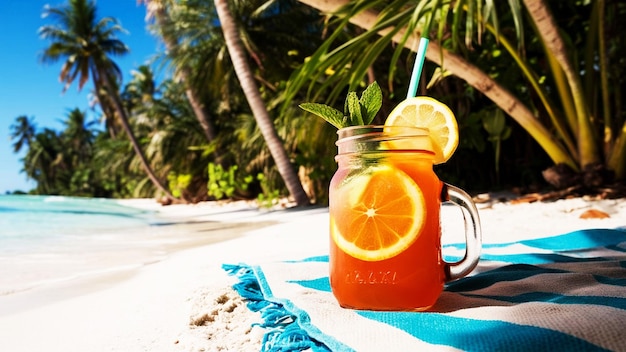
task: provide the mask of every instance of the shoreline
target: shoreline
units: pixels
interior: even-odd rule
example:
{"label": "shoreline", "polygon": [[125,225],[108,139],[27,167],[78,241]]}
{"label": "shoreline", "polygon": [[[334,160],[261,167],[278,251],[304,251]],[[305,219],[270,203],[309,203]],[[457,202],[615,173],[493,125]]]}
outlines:
{"label": "shoreline", "polygon": [[[230,287],[234,282],[221,268],[222,262],[237,262],[241,254],[259,248],[254,242],[266,242],[264,230],[286,223],[293,223],[320,209],[270,211],[255,209],[246,204],[222,204],[208,203],[195,206],[186,205],[158,207],[161,223],[157,226],[170,232],[175,229],[186,241],[168,244],[174,247],[160,259],[122,270],[117,270],[94,276],[58,282],[50,286],[0,297],[0,350],[14,352],[39,350],[60,351],[170,351],[183,346],[177,343],[187,332],[198,296],[209,297],[232,294]],[[150,200],[131,200],[141,208],[156,208]],[[242,307],[238,318],[250,315]],[[251,243],[252,248],[242,249],[242,244]],[[200,238],[193,239],[199,232]],[[209,243],[205,238],[213,238]]]}
{"label": "shoreline", "polygon": [[[281,260],[296,260],[327,251],[328,233],[328,208],[289,209],[269,211],[256,209],[244,204],[202,204],[163,206],[163,218],[181,221],[200,227],[220,218],[225,226],[245,222],[251,225],[245,229],[227,229],[228,234],[241,230],[238,236],[213,243],[175,251],[161,260],[138,268],[125,278],[112,276],[110,282],[85,283],[86,292],[8,315],[0,315],[0,350],[20,352],[43,349],[50,351],[178,351],[259,350],[264,331],[250,326],[261,321],[259,315],[248,310],[243,300],[231,289],[236,280],[222,270],[222,264],[257,263]],[[530,238],[545,237],[585,228],[626,228],[626,199],[597,201],[577,198],[550,202],[515,204],[494,201],[477,204],[482,222],[484,241],[491,243],[506,242],[509,235],[525,235]],[[610,218],[581,219],[582,214],[592,209],[606,213]],[[154,207],[144,200],[134,202],[143,207]],[[0,306],[4,303],[0,295]]]}
{"label": "shoreline", "polygon": [[[3,253],[0,259],[4,273],[0,278],[0,317],[10,314],[66,299],[115,284],[117,280],[125,280],[144,268],[164,260],[179,252],[237,238],[254,229],[271,225],[277,222],[261,217],[244,217],[236,211],[249,211],[248,206],[243,204],[231,204],[227,207],[212,202],[195,208],[187,206],[170,208],[161,205],[150,199],[119,200],[120,205],[147,212],[139,217],[146,219],[144,225],[109,229],[84,238],[64,239],[47,247]],[[231,218],[222,221],[226,212],[231,212]]]}
{"label": "shoreline", "polygon": [[[167,241],[159,240],[158,253],[152,253],[156,249],[138,248],[128,251],[132,258],[122,258],[112,251],[97,254],[97,258],[93,260],[93,267],[85,270],[66,269],[67,265],[57,268],[65,273],[59,276],[28,283],[11,291],[0,292],[0,318],[10,315],[42,307],[46,305],[70,299],[114,286],[126,280],[131,279],[141,271],[186,251],[209,246],[222,242],[236,239],[242,237],[249,231],[271,225],[275,222],[225,223],[221,227],[219,223],[211,223],[209,228],[203,221],[190,226],[188,223],[180,224],[173,223],[166,226],[184,234],[179,239]],[[210,235],[193,236],[204,228]]]}

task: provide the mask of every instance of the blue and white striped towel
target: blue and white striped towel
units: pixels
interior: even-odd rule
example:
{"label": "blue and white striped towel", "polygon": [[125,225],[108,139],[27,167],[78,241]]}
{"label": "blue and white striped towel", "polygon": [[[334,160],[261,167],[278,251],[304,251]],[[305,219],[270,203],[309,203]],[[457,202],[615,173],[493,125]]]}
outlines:
{"label": "blue and white striped towel", "polygon": [[[595,229],[578,231],[552,237],[502,244],[484,244],[480,264],[472,276],[449,283],[435,306],[426,312],[380,312],[349,310],[339,307],[331,293],[328,278],[328,257],[322,254],[297,261],[285,261],[254,265],[224,265],[224,269],[240,279],[234,288],[246,299],[251,310],[261,311],[268,332],[265,336],[262,351],[285,351],[309,349],[313,351],[550,351],[626,351],[626,231],[622,229]],[[464,250],[462,245],[450,245],[445,248],[446,253]]]}

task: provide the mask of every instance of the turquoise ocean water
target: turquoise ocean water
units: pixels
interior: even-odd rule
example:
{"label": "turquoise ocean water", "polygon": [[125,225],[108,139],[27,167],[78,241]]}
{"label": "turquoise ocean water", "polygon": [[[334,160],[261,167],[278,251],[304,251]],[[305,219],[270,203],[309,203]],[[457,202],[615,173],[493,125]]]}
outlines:
{"label": "turquoise ocean water", "polygon": [[163,245],[176,239],[171,238],[172,227],[161,226],[164,222],[155,212],[128,207],[118,204],[115,200],[49,196],[34,196],[0,195],[0,296],[27,290],[41,285],[86,277],[94,274],[126,269],[143,265],[147,262],[158,260],[165,252]]}
{"label": "turquoise ocean water", "polygon": [[112,231],[148,226],[158,221],[151,212],[120,205],[115,200],[105,199],[95,199],[57,196],[33,196],[1,195],[0,200],[0,253],[18,253],[31,250],[38,247],[44,247],[69,240],[101,235]]}

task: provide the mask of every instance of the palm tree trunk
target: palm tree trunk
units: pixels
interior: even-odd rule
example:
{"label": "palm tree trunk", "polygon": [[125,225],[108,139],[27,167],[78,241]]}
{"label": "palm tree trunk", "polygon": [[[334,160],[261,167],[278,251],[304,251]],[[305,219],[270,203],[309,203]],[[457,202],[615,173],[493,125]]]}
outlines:
{"label": "palm tree trunk", "polygon": [[147,175],[153,184],[169,198],[172,200],[178,200],[161,182],[154,173],[136,139],[129,123],[127,115],[121,103],[118,95],[116,95],[108,76],[102,71],[92,76],[100,78],[94,80],[95,89],[101,89],[100,84],[103,84],[109,97],[115,111],[118,115],[123,128],[127,135],[136,154],[139,158],[142,166]]}
{"label": "palm tree trunk", "polygon": [[[579,167],[566,150],[539,121],[528,108],[511,93],[479,69],[461,57],[440,47],[436,41],[430,41],[426,55],[427,59],[441,66],[456,76],[464,80],[486,96],[521,125],[539,144],[555,164],[564,163],[575,169]],[[315,8],[324,13],[333,13],[343,6],[349,4],[350,0],[297,0],[300,2]],[[378,17],[378,13],[372,10],[360,12],[351,18],[350,22],[364,29],[372,28]],[[420,36],[416,34],[414,42],[407,41],[405,46],[410,49],[415,50]],[[394,42],[400,43],[406,31],[401,29],[393,38]],[[383,36],[391,30],[383,30],[378,33]]]}
{"label": "palm tree trunk", "polygon": [[216,8],[232,63],[245,95],[262,134],[267,144],[271,154],[284,181],[291,195],[298,206],[309,205],[310,201],[291,163],[269,115],[262,99],[250,68],[238,34],[236,25],[228,7],[228,0],[214,0]]}
{"label": "palm tree trunk", "polygon": [[[110,106],[111,104],[106,98],[106,93],[102,92],[96,86],[95,93],[101,109],[105,116],[114,116],[114,109]],[[105,119],[105,125],[110,137],[113,139],[116,139],[118,134],[118,129],[115,122],[115,119]]]}
{"label": "palm tree trunk", "polygon": [[618,132],[618,136],[613,146],[611,156],[610,154],[608,162],[609,168],[615,171],[616,177],[618,179],[622,179],[626,178],[626,121]]}
{"label": "palm tree trunk", "polygon": [[[201,99],[198,96],[190,83],[191,71],[186,67],[177,67],[177,74],[185,86],[185,93],[197,119],[200,124],[205,136],[209,142],[213,141],[216,137],[215,129],[205,109]],[[154,16],[161,30],[161,35],[167,50],[171,56],[176,55],[178,44],[176,39],[169,35],[163,30],[168,24],[169,18],[165,10],[164,4],[158,0],[147,0],[148,10],[149,14]]]}
{"label": "palm tree trunk", "polygon": [[524,3],[540,34],[545,45],[553,54],[560,65],[569,83],[570,88],[575,107],[577,124],[576,129],[578,132],[579,162],[581,167],[600,162],[600,157],[591,122],[590,113],[585,103],[584,94],[580,77],[570,62],[564,41],[560,35],[558,28],[550,11],[545,1],[541,0],[524,0]]}

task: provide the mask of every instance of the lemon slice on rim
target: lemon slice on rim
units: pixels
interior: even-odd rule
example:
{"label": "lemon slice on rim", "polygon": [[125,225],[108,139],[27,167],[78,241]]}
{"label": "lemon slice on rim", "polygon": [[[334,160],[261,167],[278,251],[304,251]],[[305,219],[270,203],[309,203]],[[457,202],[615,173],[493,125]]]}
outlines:
{"label": "lemon slice on rim", "polygon": [[331,238],[341,250],[355,258],[367,261],[378,261],[394,257],[408,248],[419,236],[426,220],[425,200],[422,192],[418,185],[403,171],[387,165],[379,165],[371,168],[364,173],[348,177],[341,189],[342,194],[336,194],[334,198],[342,200],[334,204],[331,212]]}
{"label": "lemon slice on rim", "polygon": [[431,97],[420,96],[406,99],[394,108],[385,121],[385,126],[408,126],[428,128],[430,137],[433,143],[433,150],[435,154],[434,164],[438,164],[446,162],[452,156],[458,145],[458,127],[456,119],[452,111],[446,105]]}

